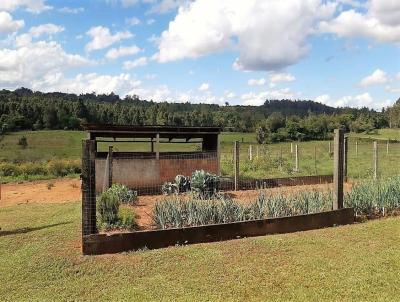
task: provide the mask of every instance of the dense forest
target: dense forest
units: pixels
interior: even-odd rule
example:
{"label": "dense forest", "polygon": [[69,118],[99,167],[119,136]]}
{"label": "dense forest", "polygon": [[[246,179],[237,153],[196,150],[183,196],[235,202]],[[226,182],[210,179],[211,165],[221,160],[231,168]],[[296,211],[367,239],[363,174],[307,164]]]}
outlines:
{"label": "dense forest", "polygon": [[353,131],[362,132],[389,126],[398,127],[400,119],[400,99],[392,108],[378,112],[365,108],[360,109],[348,108],[334,108],[308,100],[266,100],[262,106],[247,106],[235,105],[231,107],[228,103],[224,106],[205,104],[155,102],[142,100],[137,96],[128,96],[121,98],[115,94],[84,94],[80,95],[56,92],[50,93],[35,92],[25,88],[21,88],[14,91],[0,90],[0,132],[4,133],[9,131],[51,129],[80,129],[82,123],[149,125],[204,126],[220,126],[226,131],[238,131],[245,132],[256,131],[259,142],[289,140],[325,139],[334,128],[340,126]]}

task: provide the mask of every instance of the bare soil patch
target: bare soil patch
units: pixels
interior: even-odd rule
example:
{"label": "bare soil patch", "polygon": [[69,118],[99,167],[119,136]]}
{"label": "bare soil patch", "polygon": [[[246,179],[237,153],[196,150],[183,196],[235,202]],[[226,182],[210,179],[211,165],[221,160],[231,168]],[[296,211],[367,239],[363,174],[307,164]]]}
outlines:
{"label": "bare soil patch", "polygon": [[76,202],[81,200],[81,183],[79,179],[74,179],[65,178],[61,179],[57,179],[30,182],[16,183],[1,184],[1,192],[0,207],[18,204],[33,203],[55,203]]}

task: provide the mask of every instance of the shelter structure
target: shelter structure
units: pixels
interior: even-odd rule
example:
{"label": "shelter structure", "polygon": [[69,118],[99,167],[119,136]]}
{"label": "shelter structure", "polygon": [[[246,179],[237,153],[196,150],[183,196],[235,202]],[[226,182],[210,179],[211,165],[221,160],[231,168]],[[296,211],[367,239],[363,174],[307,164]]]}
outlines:
{"label": "shelter structure", "polygon": [[[141,192],[155,193],[154,190],[160,190],[162,184],[169,181],[173,181],[176,175],[190,176],[196,170],[201,170],[220,175],[220,158],[219,135],[222,130],[218,127],[191,127],[169,126],[138,126],[116,125],[85,124],[83,128],[87,131],[89,140],[94,141],[95,155],[95,173],[96,193],[114,183],[124,184]],[[187,144],[174,149],[172,144]]]}

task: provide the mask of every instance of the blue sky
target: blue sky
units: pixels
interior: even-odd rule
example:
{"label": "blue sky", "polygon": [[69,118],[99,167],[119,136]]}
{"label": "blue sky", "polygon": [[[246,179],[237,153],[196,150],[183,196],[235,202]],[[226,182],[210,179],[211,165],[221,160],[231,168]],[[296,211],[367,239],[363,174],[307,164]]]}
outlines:
{"label": "blue sky", "polygon": [[347,0],[248,0],[91,0],[87,1],[0,0],[0,88],[14,89],[22,86],[41,91],[116,93],[122,96],[129,94],[156,101],[199,102],[225,104],[260,105],[267,99],[310,99],[334,106],[366,106],[377,109],[391,105],[400,95],[400,0],[371,0],[367,1]]}

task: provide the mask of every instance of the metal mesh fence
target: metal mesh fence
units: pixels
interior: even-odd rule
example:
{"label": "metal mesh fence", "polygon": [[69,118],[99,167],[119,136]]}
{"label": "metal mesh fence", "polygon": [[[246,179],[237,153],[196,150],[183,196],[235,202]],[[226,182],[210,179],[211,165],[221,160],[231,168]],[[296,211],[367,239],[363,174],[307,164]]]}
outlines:
{"label": "metal mesh fence", "polygon": [[[395,176],[399,174],[400,163],[398,159],[400,155],[400,143],[396,141],[381,141],[365,140],[349,139],[348,144],[348,177],[353,179],[376,178],[385,178]],[[375,143],[377,147],[374,147]]]}

